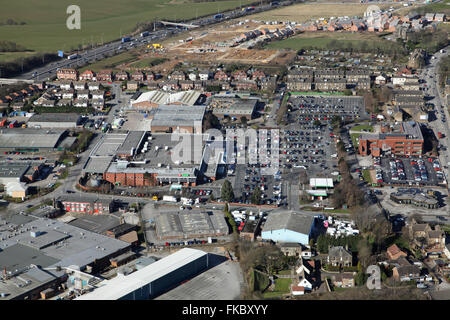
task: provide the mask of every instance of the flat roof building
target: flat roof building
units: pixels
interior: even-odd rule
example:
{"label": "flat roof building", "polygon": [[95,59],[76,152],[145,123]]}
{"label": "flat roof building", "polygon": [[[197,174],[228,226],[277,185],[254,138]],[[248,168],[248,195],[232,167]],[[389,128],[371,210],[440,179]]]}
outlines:
{"label": "flat roof building", "polygon": [[166,132],[202,133],[202,126],[205,115],[206,107],[202,106],[171,105],[170,105],[161,105],[153,110],[149,116],[150,120],[151,133]]}
{"label": "flat roof building", "polygon": [[162,240],[179,239],[189,239],[214,236],[213,237],[228,235],[228,226],[223,216],[224,215],[218,215],[211,212],[202,212],[195,210],[189,212],[185,211],[168,213],[160,213],[156,219],[156,232],[158,239]]}
{"label": "flat roof building", "polygon": [[397,156],[404,156],[408,155],[417,156],[422,154],[423,150],[424,139],[420,127],[418,123],[412,121],[410,122],[402,122],[399,127],[399,132],[372,134],[362,134],[359,138],[359,153],[364,156],[372,154],[374,156],[380,156],[381,151],[390,152]]}
{"label": "flat roof building", "polygon": [[23,128],[11,128],[9,129],[4,129],[0,130],[0,150],[8,151],[31,152],[56,151],[62,151],[63,149],[72,145],[75,140],[67,136],[67,131],[63,129],[53,129],[47,130],[43,129]]}
{"label": "flat roof building", "polygon": [[130,101],[131,107],[142,110],[148,110],[146,109],[156,108],[160,105],[185,105],[192,106],[196,104],[200,97],[201,93],[193,90],[171,93],[158,90],[154,90],[134,95]]}
{"label": "flat roof building", "polygon": [[183,248],[175,253],[170,255],[126,276],[119,275],[112,279],[104,282],[105,284],[91,292],[74,299],[76,300],[147,300],[155,297],[186,280],[195,276],[209,267],[208,257],[208,253],[199,250],[187,248]]}
{"label": "flat roof building", "polygon": [[27,123],[28,127],[35,128],[65,128],[63,129],[71,128],[75,128],[81,124],[81,116],[77,114],[65,113],[45,113],[41,114],[35,114],[29,119]]}

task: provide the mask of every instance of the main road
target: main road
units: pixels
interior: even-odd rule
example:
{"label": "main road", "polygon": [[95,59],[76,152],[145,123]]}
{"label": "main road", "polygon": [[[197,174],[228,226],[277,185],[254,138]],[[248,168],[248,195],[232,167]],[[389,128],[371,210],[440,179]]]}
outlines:
{"label": "main road", "polygon": [[434,55],[430,57],[429,63],[423,68],[420,76],[426,83],[427,87],[425,88],[426,94],[433,98],[427,102],[434,104],[435,111],[437,119],[433,121],[430,121],[430,126],[434,129],[436,137],[438,132],[444,133],[445,138],[439,140],[440,145],[445,147],[445,150],[439,149],[440,160],[447,182],[449,181],[449,167],[450,155],[449,151],[450,145],[450,131],[448,122],[449,118],[450,120],[446,95],[440,91],[439,82],[438,66],[443,57],[448,55],[448,46],[442,50],[438,51]]}

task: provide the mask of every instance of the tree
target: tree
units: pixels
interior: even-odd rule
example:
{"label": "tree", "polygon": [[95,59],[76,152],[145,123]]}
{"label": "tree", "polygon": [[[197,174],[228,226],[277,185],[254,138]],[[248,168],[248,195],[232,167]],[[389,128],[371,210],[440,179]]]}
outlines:
{"label": "tree", "polygon": [[233,201],[235,196],[234,195],[233,189],[231,183],[227,180],[225,180],[222,186],[221,191],[221,196],[222,200],[227,202],[231,202]]}
{"label": "tree", "polygon": [[315,120],[313,123],[313,125],[317,127],[321,126],[321,124],[322,124],[320,120]]}
{"label": "tree", "polygon": [[251,200],[252,204],[259,205],[261,202],[261,197],[262,193],[259,187],[256,187],[251,197]]}
{"label": "tree", "polygon": [[247,121],[248,121],[246,117],[244,116],[243,115],[240,119],[240,120],[242,124],[242,125],[247,126]]}

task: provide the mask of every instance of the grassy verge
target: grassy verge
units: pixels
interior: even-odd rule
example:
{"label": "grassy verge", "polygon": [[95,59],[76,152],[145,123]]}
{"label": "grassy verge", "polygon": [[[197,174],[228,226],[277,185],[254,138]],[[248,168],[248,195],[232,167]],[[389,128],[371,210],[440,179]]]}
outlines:
{"label": "grassy verge", "polygon": [[97,72],[104,69],[114,69],[119,65],[124,63],[128,63],[138,59],[138,58],[137,54],[134,54],[129,52],[125,52],[118,55],[107,58],[89,65],[82,68],[78,71],[82,72],[88,69]]}
{"label": "grassy verge", "polygon": [[362,169],[362,173],[364,181],[368,182],[366,183],[372,184],[372,181],[371,177],[370,172],[368,169],[364,169],[363,171]]}
{"label": "grassy verge", "polygon": [[369,125],[359,125],[354,127],[350,130],[355,131],[364,131],[373,132],[373,127]]}
{"label": "grassy verge", "polygon": [[280,278],[275,280],[275,286],[274,291],[268,291],[263,293],[263,297],[266,298],[270,298],[277,297],[281,296],[290,292],[290,286],[293,280],[289,278],[285,279]]}
{"label": "grassy verge", "polygon": [[354,149],[358,149],[359,145],[359,139],[358,141],[360,134],[361,133],[352,133],[351,136],[352,141],[353,145],[356,148]]}

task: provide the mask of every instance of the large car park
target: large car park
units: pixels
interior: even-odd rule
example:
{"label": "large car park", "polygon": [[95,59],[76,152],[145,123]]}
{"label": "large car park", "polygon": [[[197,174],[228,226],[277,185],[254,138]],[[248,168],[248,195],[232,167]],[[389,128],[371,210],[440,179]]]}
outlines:
{"label": "large car park", "polygon": [[393,158],[388,158],[374,158],[374,165],[376,172],[377,182],[381,182],[385,184],[424,185],[437,185],[443,182],[444,176],[438,159],[429,157],[425,157],[420,159],[416,158],[401,158],[397,157]]}
{"label": "large car park", "polygon": [[[258,161],[252,151],[252,146],[245,147],[236,143],[233,157],[241,157],[244,152],[247,158],[246,164],[236,163],[228,164],[228,171],[229,175],[236,176],[234,188],[235,201],[244,204],[252,204],[252,195],[258,187],[261,192],[260,204],[269,205],[280,206],[284,204],[285,198],[284,192],[281,181],[280,172],[271,162],[271,153],[276,152],[280,152],[278,148],[272,148],[272,142],[276,147],[280,141],[280,137],[276,131],[272,132],[269,130],[266,138],[258,137],[258,149],[260,153],[266,148],[267,156],[269,161]],[[279,161],[275,158],[274,160]]]}
{"label": "large car park", "polygon": [[297,113],[299,121],[320,120],[331,120],[335,116],[341,116],[345,120],[353,120],[367,116],[365,111],[363,98],[358,96],[354,97],[344,96],[314,96],[294,95],[289,100],[291,111]]}

